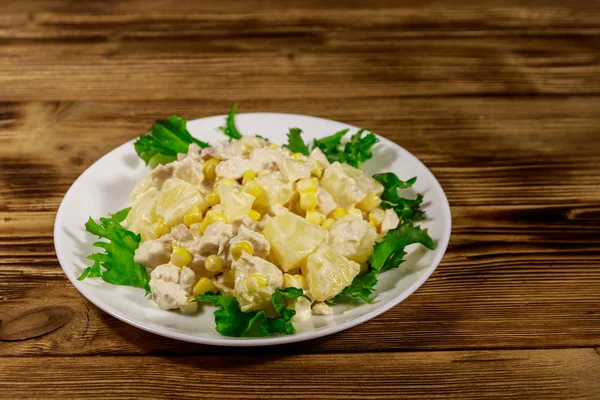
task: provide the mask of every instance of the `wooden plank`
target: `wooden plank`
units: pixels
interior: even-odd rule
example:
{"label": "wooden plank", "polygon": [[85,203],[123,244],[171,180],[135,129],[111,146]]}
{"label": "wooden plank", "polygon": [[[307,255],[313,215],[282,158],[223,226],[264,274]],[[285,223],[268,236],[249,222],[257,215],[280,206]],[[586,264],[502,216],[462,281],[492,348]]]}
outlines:
{"label": "wooden plank", "polygon": [[186,398],[205,399],[224,398],[247,399],[394,399],[398,397],[416,399],[439,397],[457,399],[501,398],[594,399],[600,397],[600,356],[591,348],[581,349],[557,350],[405,353],[382,353],[305,355],[290,356],[266,355],[241,356],[177,357],[71,357],[50,358],[44,357],[0,358],[0,367],[4,371],[0,378],[0,398],[10,399],[29,398],[31,394],[48,399],[62,399],[66,397],[88,398],[145,397],[150,393],[152,398]]}

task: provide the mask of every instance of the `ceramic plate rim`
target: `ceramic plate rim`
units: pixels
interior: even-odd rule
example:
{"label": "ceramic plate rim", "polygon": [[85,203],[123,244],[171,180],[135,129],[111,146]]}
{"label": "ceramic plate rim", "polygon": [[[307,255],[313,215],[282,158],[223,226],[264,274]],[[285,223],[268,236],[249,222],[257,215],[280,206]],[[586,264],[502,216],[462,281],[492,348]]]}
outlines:
{"label": "ceramic plate rim", "polygon": [[[73,194],[74,187],[97,163],[123,147],[131,145],[136,139],[131,140],[111,150],[98,159],[82,172],[69,188],[62,199],[55,218],[53,236],[56,255],[64,273],[79,293],[101,310],[126,323],[142,330],[162,336],[183,341],[209,345],[240,347],[270,346],[310,340],[329,335],[348,329],[368,321],[382,314],[400,303],[415,292],[434,273],[446,252],[450,237],[452,222],[450,207],[445,193],[437,179],[425,164],[403,147],[384,137],[378,135],[379,140],[387,146],[393,146],[398,147],[409,155],[411,162],[419,164],[427,174],[441,194],[443,202],[440,206],[444,217],[448,222],[437,244],[436,250],[439,251],[423,275],[399,295],[388,303],[368,313],[346,322],[314,331],[309,331],[292,335],[257,338],[232,338],[226,337],[208,338],[173,332],[167,329],[159,329],[151,327],[120,314],[117,310],[95,298],[94,294],[82,282],[72,278],[65,268],[66,260],[56,238],[62,234],[59,230],[65,214],[65,199]],[[299,114],[266,112],[236,113],[236,117],[241,116],[276,115],[280,117],[306,118],[342,124],[358,130],[358,128],[349,124],[334,120]],[[224,115],[211,116],[189,120],[188,123],[193,123],[200,120],[216,118],[226,118]]]}

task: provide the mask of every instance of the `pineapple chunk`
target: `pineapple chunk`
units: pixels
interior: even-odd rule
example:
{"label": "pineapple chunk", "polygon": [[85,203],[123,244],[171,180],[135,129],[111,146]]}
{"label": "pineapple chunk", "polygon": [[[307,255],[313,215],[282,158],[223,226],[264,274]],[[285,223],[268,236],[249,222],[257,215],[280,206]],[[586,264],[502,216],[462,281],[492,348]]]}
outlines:
{"label": "pineapple chunk", "polygon": [[375,228],[367,222],[353,215],[347,215],[335,222],[330,229],[329,243],[333,250],[341,254],[351,260],[360,263],[366,261],[373,252],[373,247],[378,236]]}
{"label": "pineapple chunk", "polygon": [[141,235],[142,241],[156,239],[158,236],[155,229],[155,225],[158,221],[155,210],[157,197],[159,192],[153,187],[151,187],[142,193],[138,193],[133,200],[131,209],[127,216],[126,220],[127,228],[132,231]]}
{"label": "pineapple chunk", "polygon": [[261,258],[244,253],[242,256],[233,263],[232,268],[235,274],[234,292],[243,312],[247,312],[266,308],[270,304],[272,295],[276,288],[281,288],[283,284],[283,276],[281,271],[273,264]]}
{"label": "pineapple chunk", "polygon": [[232,186],[225,184],[218,184],[215,189],[221,200],[221,204],[223,207],[223,211],[229,223],[241,217],[249,215],[248,214],[252,208],[255,197],[247,193],[245,193],[237,186]]}
{"label": "pineapple chunk", "polygon": [[159,193],[156,202],[156,214],[163,218],[165,224],[170,227],[182,223],[184,216],[195,208],[202,213],[210,206],[202,194],[197,190],[195,186],[183,180],[176,178],[170,178],[163,184],[162,189]]}
{"label": "pineapple chunk", "polygon": [[293,182],[285,181],[284,180],[280,172],[274,172],[267,175],[255,177],[254,182],[263,188],[263,192],[255,204],[255,207],[259,212],[264,213],[269,210],[267,208],[277,205],[284,205],[290,201],[295,192]]}
{"label": "pineapple chunk", "polygon": [[269,219],[263,233],[271,245],[271,251],[281,268],[286,272],[291,270],[300,266],[309,254],[315,251],[320,244],[325,240],[326,234],[326,230],[320,226],[307,221],[303,218],[296,215],[288,211],[285,211]]}
{"label": "pineapple chunk", "polygon": [[370,193],[373,193],[378,196],[383,192],[383,187],[380,183],[364,174],[363,172],[346,164],[342,164],[335,162],[326,169],[320,182],[321,186],[332,195],[338,205],[344,209],[352,208]]}
{"label": "pineapple chunk", "polygon": [[302,274],[306,279],[309,289],[311,299],[318,301],[325,301],[334,297],[342,291],[346,286],[350,285],[354,278],[359,274],[360,268],[359,264],[348,259],[334,250],[329,245],[325,244],[318,248],[316,252],[308,256],[306,264],[302,266]]}

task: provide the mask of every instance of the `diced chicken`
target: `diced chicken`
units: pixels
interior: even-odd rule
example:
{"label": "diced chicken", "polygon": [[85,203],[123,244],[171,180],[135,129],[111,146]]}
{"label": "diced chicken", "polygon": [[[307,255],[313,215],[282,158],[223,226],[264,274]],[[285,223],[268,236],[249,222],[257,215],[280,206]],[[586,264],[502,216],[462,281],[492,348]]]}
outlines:
{"label": "diced chicken", "polygon": [[147,240],[141,243],[135,252],[134,261],[148,268],[155,268],[160,265],[167,263],[170,258],[172,250],[172,237],[169,235],[165,235],[160,238],[152,240]]}
{"label": "diced chicken", "polygon": [[197,162],[199,162],[202,160],[201,155],[201,153],[203,149],[195,143],[191,143],[188,147],[188,149],[187,153],[178,153],[177,158],[178,156],[178,161],[181,161],[186,159],[189,158]]}
{"label": "diced chicken", "polygon": [[235,286],[234,290],[237,299],[240,305],[241,311],[246,312],[263,309],[269,305],[271,301],[271,296],[277,288],[281,288],[283,284],[283,279],[282,272],[273,264],[259,257],[249,255],[245,253],[237,260],[233,262],[232,268],[235,272]]}
{"label": "diced chicken", "polygon": [[236,235],[238,234],[240,227],[244,226],[245,227],[255,232],[258,228],[258,222],[255,221],[246,215],[241,217],[240,217],[230,222],[233,228],[233,234]]}
{"label": "diced chicken", "polygon": [[194,240],[194,237],[191,232],[187,227],[187,226],[183,224],[180,224],[174,227],[173,227],[170,234],[171,234],[172,239],[176,241],[181,244]]}
{"label": "diced chicken", "polygon": [[150,174],[150,176],[155,187],[159,190],[161,190],[163,185],[169,178],[173,177],[174,172],[175,168],[174,162],[163,165],[159,165],[155,168],[154,168]]}
{"label": "diced chicken", "polygon": [[217,222],[208,226],[203,236],[198,240],[195,248],[189,249],[193,254],[196,253],[206,257],[213,254],[221,255],[224,252],[229,241],[233,236],[233,229],[232,225],[221,222]]}
{"label": "diced chicken", "polygon": [[262,171],[262,163],[255,163],[251,160],[246,158],[240,157],[235,157],[228,160],[222,162],[217,165],[216,170],[217,179],[225,178],[235,180],[240,179],[246,171],[251,170],[255,172],[259,172]]}
{"label": "diced chicken", "polygon": [[161,190],[164,183],[169,179],[175,177],[185,181],[194,185],[198,185],[202,183],[204,179],[203,171],[203,165],[192,158],[186,158],[181,161],[175,161],[164,165],[160,165],[153,169],[150,175],[154,186],[159,190]]}
{"label": "diced chicken", "polygon": [[290,201],[295,192],[293,183],[285,179],[279,171],[278,171],[265,175],[256,177],[254,181],[263,189],[263,195],[257,199],[265,204],[259,204],[267,209],[270,207],[277,205],[283,205]]}
{"label": "diced chicken", "polygon": [[158,266],[152,271],[149,285],[151,289],[153,298],[158,307],[165,310],[178,309],[185,313],[192,313],[196,311],[197,304],[190,301],[190,297],[191,289],[196,280],[196,276],[192,270],[186,267],[181,268],[169,263]]}
{"label": "diced chicken", "polygon": [[257,148],[250,154],[250,158],[253,163],[261,165],[263,170],[267,170],[274,171],[278,169],[280,161],[285,157],[284,151],[280,148],[270,148],[266,147],[264,148]]}
{"label": "diced chicken", "polygon": [[239,229],[238,234],[230,240],[230,247],[241,241],[245,241],[249,242],[252,246],[253,250],[253,255],[260,257],[266,257],[270,252],[270,244],[267,240],[263,235],[259,233],[249,229],[243,225]]}
{"label": "diced chicken", "polygon": [[342,164],[335,162],[326,169],[320,182],[321,186],[325,189],[332,195],[339,206],[346,209],[353,207],[364,198],[367,194],[372,193],[379,196],[383,191],[383,187],[380,183],[366,175],[361,171],[346,164]]}
{"label": "diced chicken", "polygon": [[394,229],[398,226],[399,222],[399,219],[395,211],[391,209],[387,209],[386,211],[385,209],[385,214],[381,224],[380,231],[382,235],[385,235],[389,230]]}
{"label": "diced chicken", "polygon": [[271,217],[269,214],[264,214],[258,223],[257,222],[256,229],[254,230],[258,230],[260,231],[264,230],[264,229],[268,222]]}
{"label": "diced chicken", "polygon": [[317,315],[329,315],[333,313],[333,309],[330,306],[323,302],[315,302],[315,303],[312,307],[312,312]]}
{"label": "diced chicken", "polygon": [[351,260],[359,263],[367,260],[373,251],[373,247],[378,236],[374,227],[364,220],[353,215],[348,215],[335,222],[329,231],[329,243],[332,249]]}
{"label": "diced chicken", "polygon": [[229,286],[225,283],[225,279],[223,274],[219,274],[213,281],[213,283],[218,290],[219,290],[220,294],[228,296],[233,296],[234,292],[233,288]]}
{"label": "diced chicken", "polygon": [[330,163],[320,148],[316,147],[312,150],[312,151],[309,157],[309,161],[310,161],[314,164],[315,162],[319,164],[323,169],[327,168],[330,164]]}
{"label": "diced chicken", "polygon": [[337,205],[332,195],[327,191],[319,186],[317,193],[317,210],[326,216],[337,207]]}

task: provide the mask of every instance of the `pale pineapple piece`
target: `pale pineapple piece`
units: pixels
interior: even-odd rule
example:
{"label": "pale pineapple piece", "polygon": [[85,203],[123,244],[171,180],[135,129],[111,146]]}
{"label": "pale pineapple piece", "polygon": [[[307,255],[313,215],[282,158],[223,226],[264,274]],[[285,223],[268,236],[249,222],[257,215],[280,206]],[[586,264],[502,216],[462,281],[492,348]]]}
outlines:
{"label": "pale pineapple piece", "polygon": [[373,193],[378,196],[383,192],[383,187],[380,183],[366,175],[361,171],[346,164],[342,164],[335,162],[326,169],[320,182],[321,186],[332,195],[337,204],[341,207],[347,209],[352,208],[370,193]]}
{"label": "pale pineapple piece", "polygon": [[329,244],[333,250],[341,254],[351,260],[359,263],[364,262],[368,259],[373,252],[373,247],[378,236],[375,228],[366,221],[353,215],[347,215],[336,221],[332,226],[329,232]]}
{"label": "pale pineapple piece", "polygon": [[334,250],[328,244],[323,244],[312,254],[307,259],[306,264],[302,266],[302,274],[306,279],[309,289],[311,299],[317,301],[325,301],[334,297],[340,293],[344,288],[348,286],[359,273],[361,266],[357,263],[348,259]]}
{"label": "pale pineapple piece", "polygon": [[215,189],[219,196],[221,201],[220,205],[223,207],[223,213],[226,217],[229,223],[248,214],[252,208],[255,197],[242,191],[241,187],[236,185],[234,186],[226,184],[218,184]]}
{"label": "pale pineapple piece", "polygon": [[177,178],[170,178],[163,184],[162,189],[159,193],[156,202],[156,215],[162,217],[166,226],[174,226],[183,222],[184,216],[194,209],[202,213],[210,206],[202,194],[197,190],[195,186],[187,182]]}
{"label": "pale pineapple piece", "polygon": [[278,205],[284,205],[290,201],[295,192],[293,182],[285,181],[281,173],[279,172],[275,172],[262,176],[256,177],[254,181],[257,184],[263,189],[263,193],[259,197],[255,203],[255,208],[262,213],[266,212],[271,207]]}
{"label": "pale pineapple piece", "polygon": [[271,252],[284,272],[289,271],[300,266],[309,254],[315,251],[317,248],[325,239],[327,232],[323,227],[312,223],[288,211],[284,211],[268,220],[263,233],[271,245]]}
{"label": "pale pineapple piece", "polygon": [[156,239],[161,232],[157,229],[158,220],[155,209],[156,205],[156,201],[159,193],[157,189],[153,187],[150,187],[142,193],[138,193],[133,200],[131,209],[126,218],[126,228],[141,235],[142,241]]}

